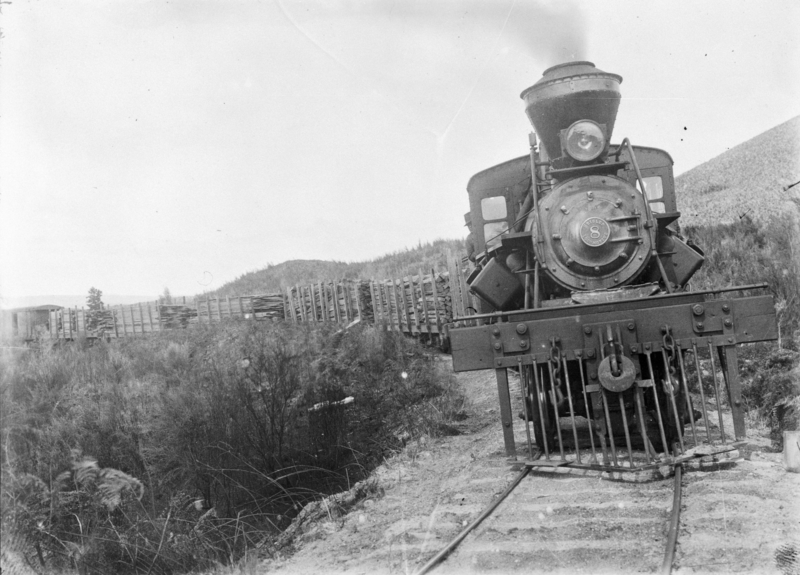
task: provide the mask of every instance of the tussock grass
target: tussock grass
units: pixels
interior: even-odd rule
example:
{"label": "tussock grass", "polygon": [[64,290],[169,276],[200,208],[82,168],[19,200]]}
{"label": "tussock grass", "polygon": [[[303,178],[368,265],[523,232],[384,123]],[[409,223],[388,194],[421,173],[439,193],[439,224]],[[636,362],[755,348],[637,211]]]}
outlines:
{"label": "tussock grass", "polygon": [[768,426],[776,448],[781,446],[783,430],[800,430],[800,228],[791,213],[774,217],[768,224],[758,224],[746,216],[732,223],[703,226],[689,226],[683,232],[705,250],[706,262],[691,284],[695,290],[766,282],[775,300],[779,329],[778,345],[762,343],[740,347],[740,366],[743,385],[743,398],[751,420],[759,421]]}
{"label": "tussock grass", "polygon": [[[68,345],[7,355],[0,364],[0,464],[2,468],[2,520],[4,544],[13,539],[16,556],[44,571],[94,573],[180,573],[237,564],[250,565],[258,554],[269,553],[273,541],[307,503],[324,495],[349,489],[365,478],[373,467],[410,437],[446,432],[465,401],[450,376],[439,370],[433,353],[401,335],[371,326],[357,326],[341,332],[338,327],[230,321],[146,338]],[[335,404],[350,396],[353,403]]]}

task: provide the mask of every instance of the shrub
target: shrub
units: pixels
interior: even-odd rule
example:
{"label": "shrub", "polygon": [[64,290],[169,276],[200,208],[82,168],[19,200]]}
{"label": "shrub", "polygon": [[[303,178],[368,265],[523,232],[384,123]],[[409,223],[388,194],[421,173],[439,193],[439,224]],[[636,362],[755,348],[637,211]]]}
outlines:
{"label": "shrub", "polygon": [[689,226],[684,229],[684,233],[705,251],[706,259],[702,268],[692,280],[692,287],[699,290],[762,283],[766,282],[775,299],[778,315],[781,344],[790,347],[796,345],[793,334],[800,333],[800,235],[796,224],[790,215],[786,214],[773,220],[769,226],[761,226],[745,216],[734,223],[709,226]]}
{"label": "shrub", "polygon": [[[447,421],[464,402],[450,377],[438,372],[432,353],[397,333],[359,324],[345,331],[334,325],[303,325],[229,321],[142,338],[79,344],[32,351],[0,365],[0,461],[3,473],[3,533],[17,533],[26,559],[53,569],[74,568],[87,573],[179,572],[234,561],[287,525],[289,516],[311,499],[355,483],[404,439],[417,434],[448,432]],[[353,403],[336,403],[352,395]]]}

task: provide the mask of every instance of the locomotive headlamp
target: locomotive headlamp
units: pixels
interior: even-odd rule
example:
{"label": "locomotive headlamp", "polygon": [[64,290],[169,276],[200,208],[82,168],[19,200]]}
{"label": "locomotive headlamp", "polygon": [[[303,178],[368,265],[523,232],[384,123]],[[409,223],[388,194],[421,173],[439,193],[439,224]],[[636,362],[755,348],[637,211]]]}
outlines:
{"label": "locomotive headlamp", "polygon": [[592,120],[579,120],[562,132],[562,145],[567,154],[577,161],[584,162],[588,162],[597,158],[602,154],[606,147],[605,129]]}

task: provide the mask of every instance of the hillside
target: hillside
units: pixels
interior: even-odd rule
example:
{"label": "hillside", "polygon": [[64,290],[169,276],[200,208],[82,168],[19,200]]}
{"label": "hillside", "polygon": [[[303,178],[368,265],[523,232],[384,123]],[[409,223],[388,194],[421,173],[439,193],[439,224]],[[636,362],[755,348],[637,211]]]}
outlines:
{"label": "hillside", "polygon": [[734,222],[745,214],[757,221],[765,222],[780,214],[792,210],[800,216],[800,185],[788,190],[783,188],[800,180],[800,115],[763,133],[690,170],[676,178],[676,190],[682,225],[702,225]]}
{"label": "hillside", "polygon": [[420,270],[428,271],[433,268],[440,270],[446,269],[447,258],[451,256],[461,257],[465,250],[463,239],[441,239],[415,247],[388,254],[369,261],[348,263],[344,262],[316,260],[293,260],[270,266],[259,270],[246,273],[216,290],[202,294],[212,296],[235,296],[277,292],[289,286],[307,284],[338,279],[386,279],[399,277],[412,273],[416,274]]}
{"label": "hillside", "polygon": [[[676,190],[683,226],[713,225],[738,221],[745,213],[757,222],[764,223],[787,211],[793,211],[800,218],[800,185],[788,190],[784,188],[800,179],[800,115],[757,136],[694,168],[676,178]],[[216,290],[202,294],[212,296],[234,296],[281,291],[288,286],[338,279],[388,279],[433,268],[444,269],[447,258],[452,255],[463,255],[464,240],[440,240],[397,252],[364,262],[347,262],[312,260],[292,260],[244,274]]]}

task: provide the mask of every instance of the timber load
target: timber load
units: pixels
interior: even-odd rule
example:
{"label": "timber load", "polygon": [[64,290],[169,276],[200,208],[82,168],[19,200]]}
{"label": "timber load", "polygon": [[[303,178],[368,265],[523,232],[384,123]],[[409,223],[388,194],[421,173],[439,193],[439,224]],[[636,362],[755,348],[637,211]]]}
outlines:
{"label": "timber load", "polygon": [[[22,338],[29,341],[41,339],[109,338],[135,336],[173,329],[184,329],[194,324],[214,323],[232,319],[271,321],[350,323],[356,320],[415,336],[432,336],[445,333],[449,324],[474,312],[475,298],[467,289],[465,279],[469,266],[460,259],[450,258],[447,271],[415,274],[387,280],[344,279],[290,287],[285,292],[243,296],[213,297],[164,301],[153,301],[96,310],[62,308],[41,312],[38,316],[35,311],[0,310],[2,325],[16,326],[16,332],[2,335]],[[460,319],[454,325],[464,324],[466,320]]]}

